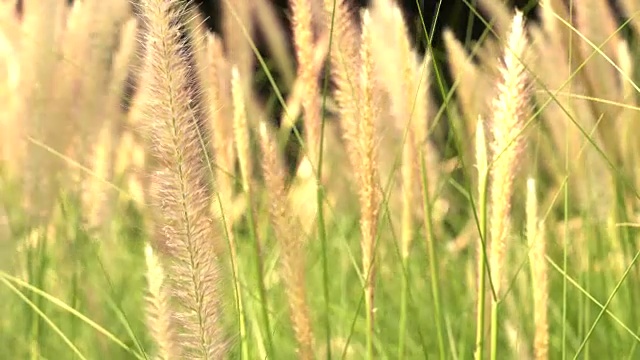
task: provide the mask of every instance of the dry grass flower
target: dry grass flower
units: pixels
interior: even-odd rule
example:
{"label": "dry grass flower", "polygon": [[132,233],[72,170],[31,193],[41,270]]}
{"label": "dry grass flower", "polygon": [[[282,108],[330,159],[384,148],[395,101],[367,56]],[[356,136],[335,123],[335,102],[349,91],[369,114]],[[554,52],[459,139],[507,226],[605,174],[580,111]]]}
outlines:
{"label": "dry grass flower", "polygon": [[304,234],[296,230],[294,223],[295,217],[291,216],[292,209],[288,207],[284,167],[279,157],[278,149],[274,140],[268,132],[266,124],[260,123],[260,141],[263,157],[262,165],[266,188],[270,203],[269,210],[271,222],[282,253],[281,264],[281,272],[288,297],[290,315],[297,341],[300,359],[309,360],[314,358],[314,342],[305,287],[306,282],[305,269],[304,239]]}
{"label": "dry grass flower", "polygon": [[227,346],[221,323],[221,282],[219,264],[215,250],[219,239],[209,203],[213,195],[210,180],[206,173],[208,157],[203,139],[207,139],[208,106],[193,56],[191,33],[187,32],[188,8],[182,1],[144,0],[139,3],[139,11],[146,24],[144,39],[145,48],[141,91],[151,95],[142,97],[141,110],[144,130],[150,141],[150,148],[157,164],[152,179],[152,198],[157,217],[155,221],[155,245],[166,261],[167,287],[171,295],[175,321],[180,340],[181,352],[184,356],[195,359],[216,359],[224,356]]}
{"label": "dry grass flower", "polygon": [[490,270],[494,289],[499,294],[503,273],[502,269],[504,265],[506,244],[509,236],[509,225],[511,202],[511,198],[513,194],[513,183],[520,158],[525,145],[525,140],[523,132],[527,119],[529,83],[525,67],[522,63],[528,43],[524,25],[524,15],[520,12],[516,12],[513,21],[512,28],[505,47],[504,63],[500,69],[501,77],[498,87],[498,94],[491,107],[492,115],[489,127],[491,134],[491,140],[489,144],[491,150],[490,177],[490,211],[489,220],[491,245],[490,262]]}
{"label": "dry grass flower", "polygon": [[[375,265],[375,253],[378,228],[378,217],[381,201],[376,145],[376,131],[375,127],[376,105],[373,98],[373,60],[371,51],[372,45],[371,31],[373,26],[369,12],[365,11],[363,18],[363,27],[360,54],[362,65],[360,84],[361,111],[358,120],[358,129],[353,148],[357,149],[358,165],[355,169],[357,176],[361,216],[360,222],[363,274],[365,290],[365,301],[367,314],[368,330],[370,334],[374,334],[374,312],[375,308],[374,299],[376,266]],[[369,355],[372,351],[372,344],[368,344]]]}
{"label": "dry grass flower", "polygon": [[147,281],[148,285],[147,306],[147,315],[148,325],[157,346],[156,358],[159,360],[168,360],[180,358],[180,346],[176,335],[172,312],[170,304],[170,296],[165,285],[165,273],[160,261],[148,243],[145,248],[145,256],[147,268]]}
{"label": "dry grass flower", "polygon": [[317,162],[319,158],[319,150],[321,131],[321,107],[318,82],[321,67],[314,64],[314,62],[309,60],[315,58],[316,49],[315,51],[316,42],[314,36],[312,18],[313,13],[312,2],[308,0],[290,0],[290,4],[293,16],[292,21],[293,33],[296,55],[298,62],[298,78],[303,87],[302,106],[304,113],[305,138],[306,142],[305,147],[308,157],[315,168]]}
{"label": "dry grass flower", "polygon": [[522,62],[528,45],[523,13],[516,11],[510,32],[506,42],[503,63],[499,70],[501,75],[498,84],[498,93],[491,106],[491,121],[488,128],[491,133],[490,147],[489,192],[489,216],[488,220],[490,245],[489,254],[489,272],[494,293],[491,310],[491,356],[495,359],[497,353],[498,331],[500,324],[498,320],[498,306],[504,295],[501,284],[506,280],[504,277],[507,245],[510,235],[511,203],[514,190],[514,181],[523,150],[526,144],[523,132],[526,125],[529,95],[529,82],[526,69]]}

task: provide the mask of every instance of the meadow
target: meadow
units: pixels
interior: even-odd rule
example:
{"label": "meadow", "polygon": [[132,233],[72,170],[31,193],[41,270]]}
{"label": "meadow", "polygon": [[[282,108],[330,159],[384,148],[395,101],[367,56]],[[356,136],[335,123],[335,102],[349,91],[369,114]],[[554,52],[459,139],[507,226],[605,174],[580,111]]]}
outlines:
{"label": "meadow", "polygon": [[[640,233],[640,88],[636,85],[640,27],[640,1],[581,0],[540,0],[535,19],[499,0],[461,1],[488,29],[478,41],[457,38],[449,28],[442,32],[445,53],[433,49],[435,23],[420,16],[419,34],[409,32],[408,20],[395,0],[372,0],[365,9],[348,0],[289,0],[290,29],[283,28],[269,0],[222,0],[222,34],[210,32],[192,2],[177,0],[0,0],[0,359],[640,359]],[[255,45],[258,32],[268,48],[268,57]]]}

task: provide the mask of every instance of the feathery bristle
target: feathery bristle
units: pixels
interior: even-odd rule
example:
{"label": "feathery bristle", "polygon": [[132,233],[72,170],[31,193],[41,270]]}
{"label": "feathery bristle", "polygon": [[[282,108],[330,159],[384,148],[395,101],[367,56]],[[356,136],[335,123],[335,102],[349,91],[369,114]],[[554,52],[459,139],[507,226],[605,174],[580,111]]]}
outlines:
{"label": "feathery bristle", "polygon": [[284,167],[280,159],[275,141],[269,134],[265,123],[260,123],[260,140],[263,157],[262,165],[266,188],[269,198],[270,205],[269,209],[271,221],[282,252],[281,267],[282,275],[288,296],[290,315],[297,341],[300,359],[309,360],[314,358],[313,354],[314,342],[305,287],[305,265],[302,239],[304,234],[297,231],[293,225],[290,209],[286,200],[288,196],[285,186],[285,176]]}
{"label": "feathery bristle", "polygon": [[147,306],[147,317],[150,330],[157,345],[157,351],[156,355],[159,360],[168,360],[175,359],[180,357],[180,350],[177,339],[175,329],[170,303],[170,296],[165,285],[165,274],[160,261],[148,243],[145,248],[145,256],[147,268],[147,281],[148,285]]}
{"label": "feathery bristle", "polygon": [[[378,215],[381,199],[379,191],[378,167],[375,144],[376,140],[375,120],[376,112],[373,97],[373,60],[371,52],[371,30],[372,24],[369,12],[365,11],[363,17],[363,27],[360,53],[362,61],[362,66],[360,86],[361,111],[358,121],[358,131],[356,139],[357,156],[359,165],[356,169],[357,176],[359,181],[361,215],[360,220],[362,256],[362,261],[365,289],[365,301],[368,321],[369,341],[374,334],[374,297],[376,268],[375,263],[375,255],[378,221]],[[372,344],[368,343],[368,354],[372,355]]]}
{"label": "feathery bristle", "polygon": [[526,70],[522,63],[528,44],[523,14],[517,10],[513,19],[512,28],[505,46],[504,62],[499,69],[501,77],[498,83],[498,95],[493,101],[491,109],[493,113],[489,127],[492,137],[490,144],[491,154],[491,165],[489,177],[490,186],[489,219],[489,235],[490,241],[489,272],[496,297],[492,298],[491,317],[492,334],[491,339],[491,355],[495,357],[497,352],[497,336],[500,325],[498,321],[498,305],[503,295],[501,284],[506,280],[503,275],[506,262],[506,252],[510,228],[510,212],[513,193],[514,180],[525,143],[523,131],[526,123],[526,117],[529,85]]}
{"label": "feathery bristle", "polygon": [[150,140],[151,151],[157,162],[157,169],[153,175],[151,192],[157,214],[155,234],[156,247],[160,249],[168,262],[167,271],[168,288],[176,303],[174,319],[179,326],[180,343],[183,348],[181,352],[190,358],[217,359],[225,353],[226,343],[221,325],[221,306],[220,279],[215,245],[218,240],[209,204],[212,194],[211,184],[206,174],[206,143],[207,107],[190,43],[190,34],[185,27],[187,8],[181,1],[151,0],[142,0],[139,8],[147,27],[145,35],[145,55],[143,73],[143,92],[149,92],[152,96],[143,97],[142,112],[147,136]]}
{"label": "feathery bristle", "polygon": [[306,142],[307,155],[311,160],[315,168],[318,157],[321,131],[321,115],[318,80],[320,67],[314,67],[314,63],[308,60],[314,59],[315,45],[312,23],[312,18],[313,12],[312,5],[310,0],[290,0],[290,4],[293,16],[292,20],[293,34],[295,47],[298,63],[298,78],[302,83],[304,94],[302,98],[302,106],[304,113],[305,136]]}
{"label": "feathery bristle", "polygon": [[324,0],[324,6],[326,14],[326,29],[333,32],[333,41],[329,51],[331,73],[331,77],[337,87],[334,94],[339,109],[340,123],[348,155],[352,165],[358,164],[354,155],[357,151],[352,145],[357,137],[358,128],[359,80],[358,75],[361,71],[361,63],[359,50],[361,38],[358,24],[354,19],[353,13],[348,4],[348,0]]}
{"label": "feathery bristle", "polygon": [[511,205],[511,197],[513,193],[513,182],[525,142],[522,134],[526,121],[526,114],[528,103],[528,81],[526,71],[520,60],[524,58],[527,42],[524,25],[523,13],[517,12],[514,17],[513,24],[506,46],[503,65],[500,69],[501,78],[498,87],[498,94],[492,105],[492,113],[490,129],[493,138],[490,143],[492,164],[490,179],[491,185],[490,231],[491,243],[491,265],[490,270],[496,292],[499,291],[502,278],[502,270],[505,259],[505,251],[509,228],[508,222]]}

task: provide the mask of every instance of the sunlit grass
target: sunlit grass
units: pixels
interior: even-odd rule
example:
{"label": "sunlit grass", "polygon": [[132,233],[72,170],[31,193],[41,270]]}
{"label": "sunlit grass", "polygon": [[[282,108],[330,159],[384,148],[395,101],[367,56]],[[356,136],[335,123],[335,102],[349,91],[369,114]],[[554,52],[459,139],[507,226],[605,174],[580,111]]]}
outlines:
{"label": "sunlit grass", "polygon": [[[446,42],[448,59],[432,48],[438,19],[425,19],[420,15],[420,34],[403,34],[427,44],[428,62],[411,50],[403,59],[398,46],[384,37],[396,33],[388,28],[371,39],[375,92],[368,93],[359,76],[363,65],[348,58],[330,55],[325,68],[319,68],[321,81],[311,93],[317,93],[322,120],[317,154],[306,148],[308,135],[299,119],[311,103],[293,96],[297,85],[307,97],[303,80],[282,87],[272,69],[284,66],[260,53],[250,34],[252,27],[238,24],[245,42],[231,45],[253,52],[257,74],[238,73],[227,54],[221,62],[206,60],[207,48],[194,47],[194,67],[208,71],[214,65],[219,77],[204,82],[220,93],[212,105],[211,130],[244,111],[245,140],[227,139],[235,169],[224,169],[230,177],[228,193],[214,198],[212,222],[229,224],[220,235],[225,241],[225,256],[219,260],[228,287],[220,296],[227,359],[294,359],[303,357],[301,343],[310,340],[294,331],[295,308],[291,308],[291,289],[300,286],[305,292],[316,359],[534,359],[536,326],[531,258],[544,261],[548,274],[548,359],[636,359],[640,354],[640,314],[638,288],[640,151],[636,138],[640,88],[636,84],[637,38],[622,36],[638,19],[630,1],[622,9],[630,19],[619,24],[603,0],[571,0],[569,8],[558,8],[560,1],[542,1],[539,22],[527,24],[532,56],[521,58],[531,94],[530,111],[517,138],[527,142],[518,173],[513,173],[505,257],[498,294],[491,273],[491,229],[488,223],[494,200],[489,193],[496,155],[489,145],[494,111],[477,108],[471,100],[490,104],[498,78],[499,58],[508,53],[501,14],[512,15],[500,1],[483,16],[469,1],[470,12],[490,28],[477,43],[463,42],[466,59]],[[147,189],[151,166],[159,166],[149,159],[145,164],[126,159],[119,169],[115,164],[117,156],[132,159],[136,150],[119,144],[120,136],[141,131],[148,115],[141,117],[136,96],[128,112],[120,108],[120,90],[91,105],[91,71],[104,71],[111,90],[124,86],[139,69],[134,51],[124,46],[100,51],[128,59],[121,70],[90,57],[72,58],[91,43],[39,43],[51,35],[20,35],[21,24],[7,9],[0,18],[0,33],[19,55],[0,53],[0,65],[47,52],[53,62],[43,67],[65,70],[68,77],[54,77],[24,67],[21,81],[36,81],[18,88],[0,79],[0,347],[12,359],[147,359],[156,357],[156,341],[147,327],[145,248],[150,242],[162,253],[151,230],[158,219],[151,210]],[[284,122],[281,131],[268,128],[281,151],[285,141],[299,143],[301,160],[311,153],[307,168],[288,174],[283,204],[289,211],[275,220],[270,215],[273,193],[260,169],[259,125],[279,116]],[[300,50],[307,56],[324,56],[326,43],[330,54],[353,54],[361,50],[360,39],[340,38],[361,25],[352,27],[332,0],[324,1],[331,14],[317,22],[334,30],[328,40],[317,34],[317,48]],[[87,139],[64,124],[104,125],[113,131],[114,145],[106,178],[83,152]],[[375,242],[364,249],[375,256],[364,270],[359,191],[378,182],[379,204],[369,234]],[[375,149],[380,168],[379,178],[359,183],[357,149]],[[256,96],[255,90],[234,88],[247,104],[230,103],[232,73],[269,87],[266,99]],[[286,274],[285,244],[302,244],[303,274]],[[219,191],[217,155],[204,156],[203,169],[214,191]],[[535,179],[538,212],[533,217],[525,212],[526,178]],[[565,12],[601,9],[602,23],[570,21]],[[349,128],[348,120],[379,117],[369,138]],[[546,255],[530,257],[529,228],[540,223],[535,239],[545,242]],[[111,7],[100,20],[116,18],[114,28],[123,29],[131,14]],[[35,26],[60,26],[68,21],[62,13],[45,21],[29,6]],[[361,95],[377,107],[365,116],[357,98]],[[77,113],[65,107],[73,105],[73,90],[87,108]],[[25,143],[40,153],[22,153],[21,148],[4,144]],[[225,14],[227,21],[242,21],[242,10]],[[211,150],[211,138],[198,138],[204,154]],[[87,184],[97,182],[105,194],[93,194]],[[135,38],[124,30],[118,34],[121,44]],[[276,238],[284,222],[293,234]],[[403,184],[412,184],[413,194],[403,198]],[[46,203],[53,204],[35,217],[34,208]],[[61,179],[51,194],[43,184]],[[402,154],[406,144],[418,150],[412,155]],[[375,267],[375,284],[364,278]],[[59,168],[49,167],[52,158],[63,164]],[[445,78],[446,68],[454,69],[452,79]],[[424,121],[425,129],[413,127],[416,121]],[[371,10],[372,19],[387,14]],[[98,34],[109,34],[109,27],[96,30]],[[426,109],[415,109],[421,98]],[[303,283],[287,283],[290,279],[304,279]],[[408,78],[421,85],[411,88]],[[417,74],[429,73],[425,82]]]}

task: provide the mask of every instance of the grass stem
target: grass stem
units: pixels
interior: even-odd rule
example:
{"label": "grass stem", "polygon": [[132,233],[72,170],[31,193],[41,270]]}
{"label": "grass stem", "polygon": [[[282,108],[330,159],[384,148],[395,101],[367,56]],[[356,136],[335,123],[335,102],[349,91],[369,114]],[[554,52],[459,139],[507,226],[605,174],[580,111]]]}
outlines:
{"label": "grass stem", "polygon": [[425,237],[429,259],[428,258],[431,281],[431,290],[434,303],[434,314],[439,354],[441,360],[446,358],[446,349],[444,340],[443,317],[440,290],[439,272],[435,246],[435,234],[433,228],[431,206],[429,195],[429,186],[426,171],[425,155],[422,149],[419,153],[420,163],[420,169],[422,184],[423,204],[425,231]]}

